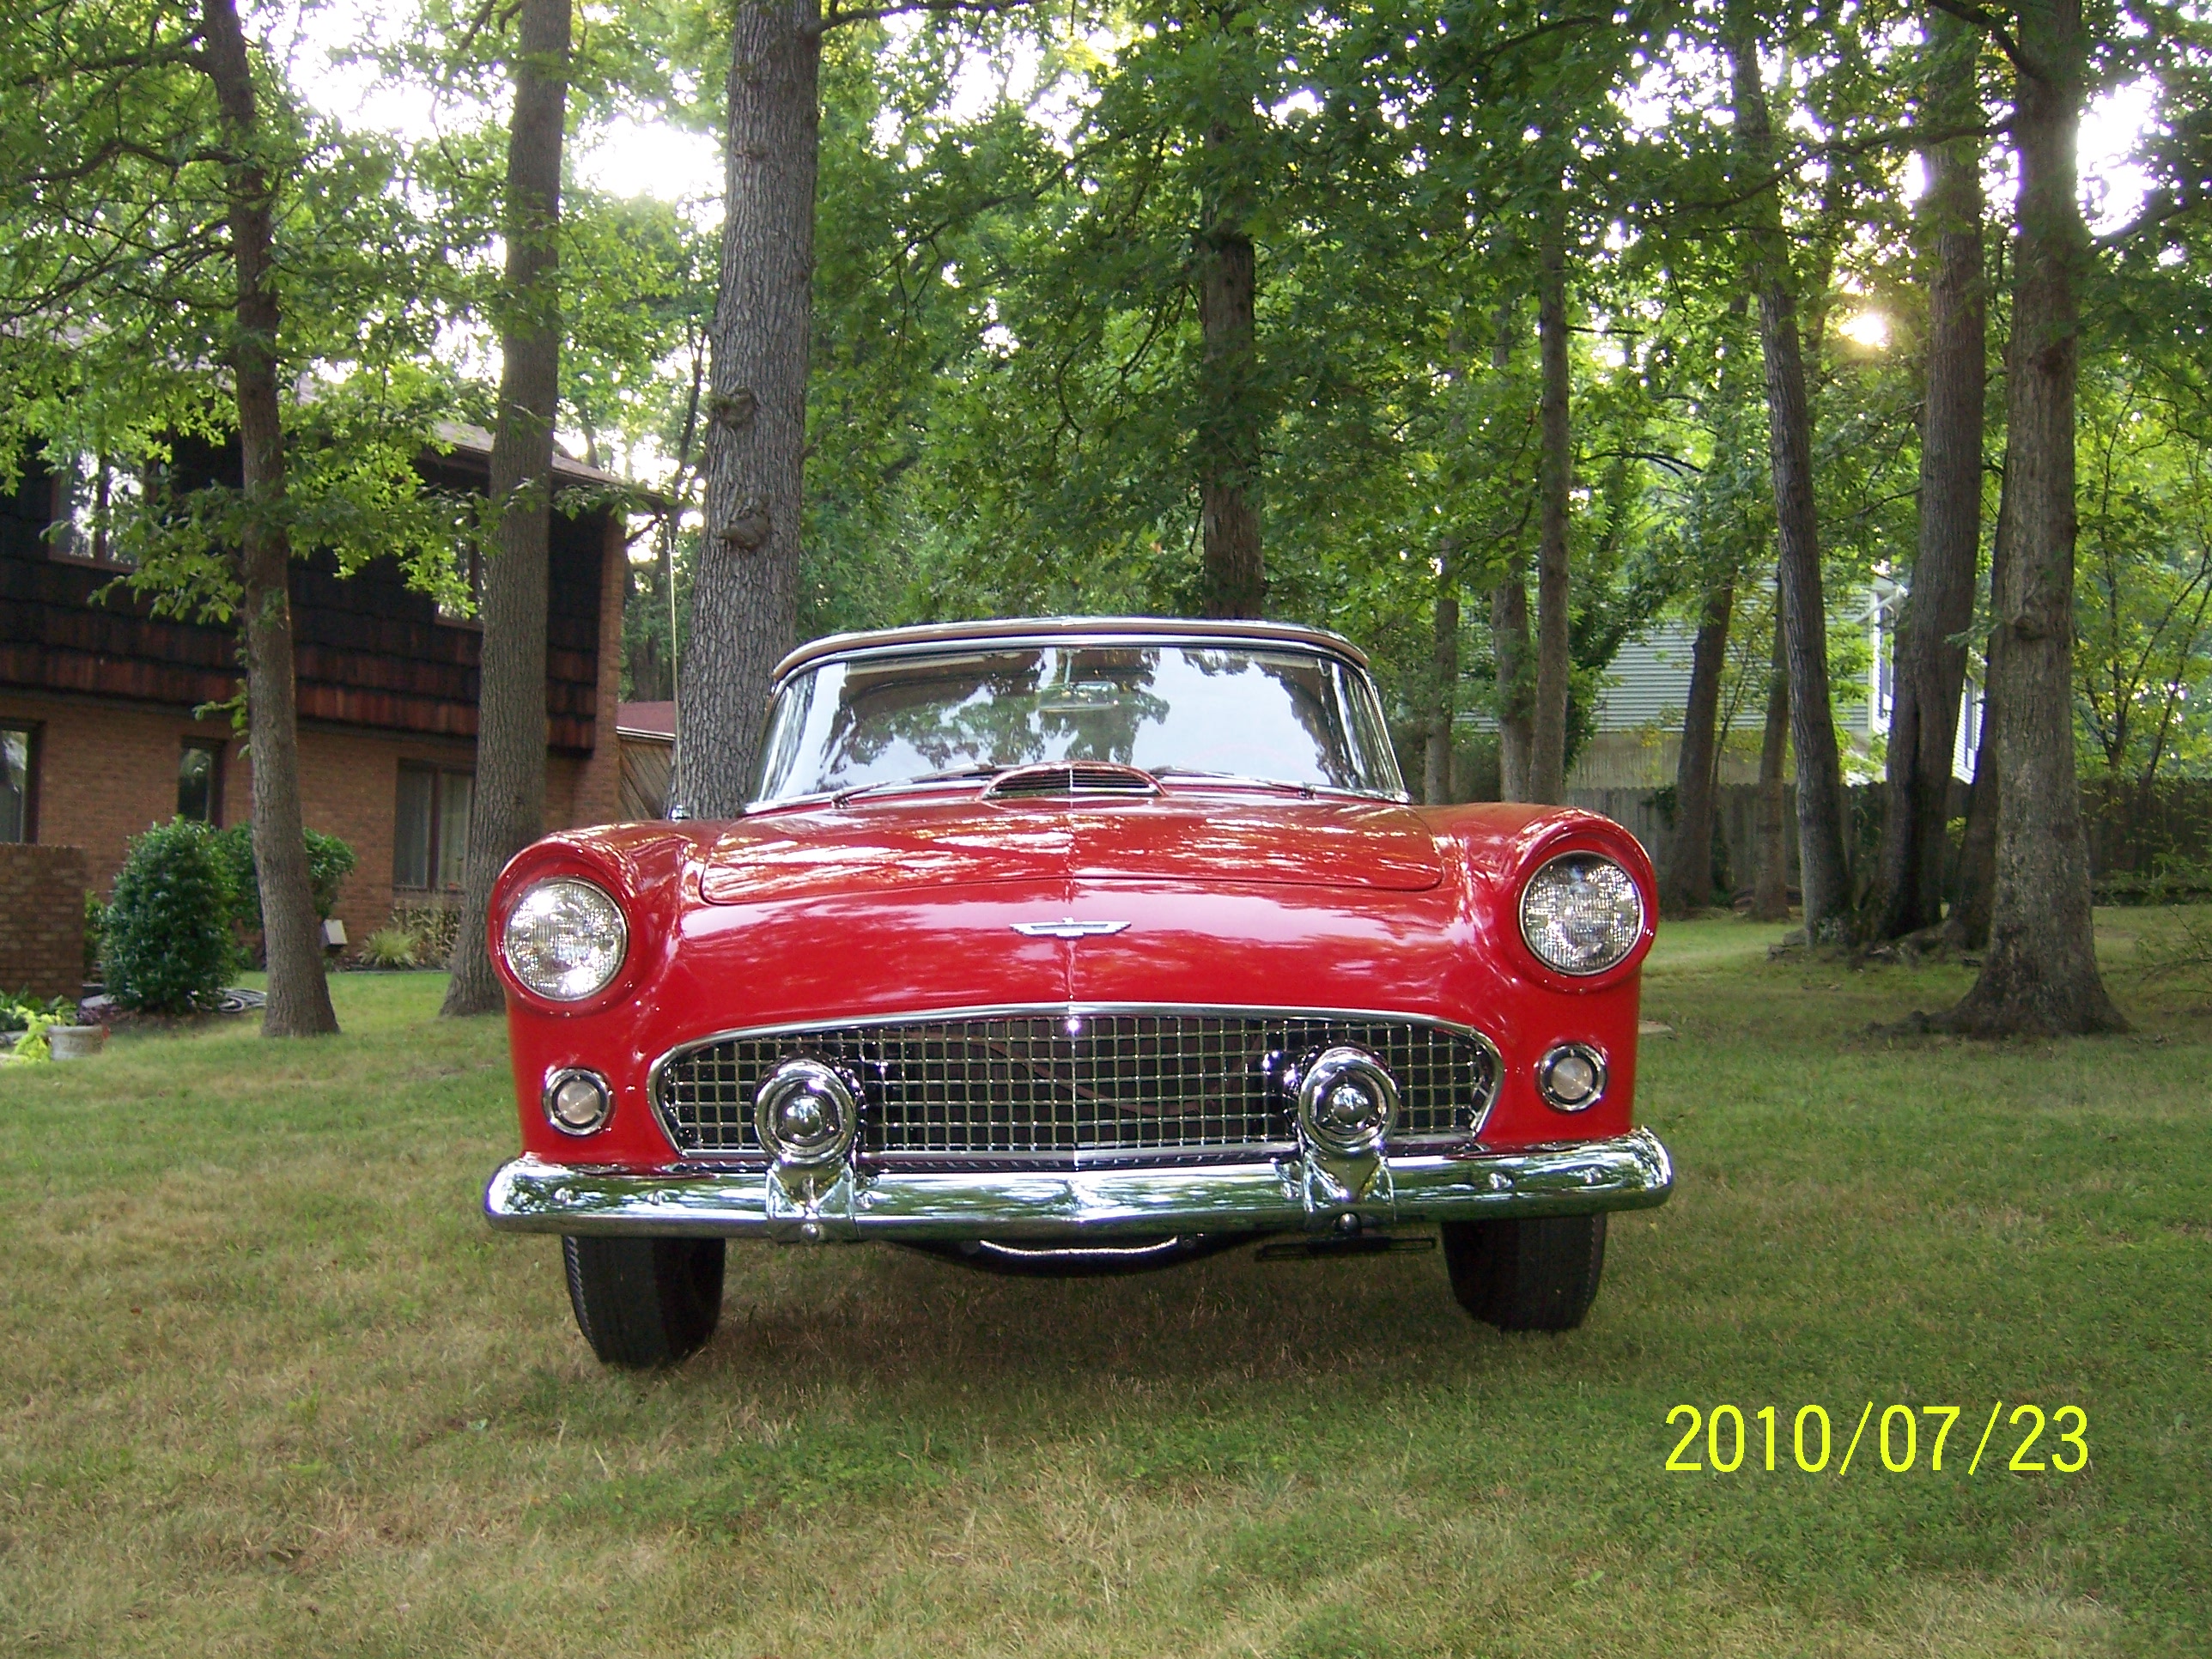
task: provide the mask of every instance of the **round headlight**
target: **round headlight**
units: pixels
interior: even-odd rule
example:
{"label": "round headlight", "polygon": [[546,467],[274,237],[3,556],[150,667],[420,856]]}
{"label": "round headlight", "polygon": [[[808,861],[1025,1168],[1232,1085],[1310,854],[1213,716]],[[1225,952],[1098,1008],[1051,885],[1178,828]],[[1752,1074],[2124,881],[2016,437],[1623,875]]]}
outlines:
{"label": "round headlight", "polygon": [[626,956],[627,926],[618,904],[600,887],[580,878],[562,877],[538,881],[525,890],[510,913],[502,936],[502,953],[515,978],[537,994],[556,1001],[578,1001],[603,990],[617,975]]}
{"label": "round headlight", "polygon": [[1601,973],[1622,962],[1635,947],[1644,927],[1644,900],[1632,876],[1616,862],[1593,853],[1567,853],[1539,868],[1524,889],[1519,910],[1524,941],[1540,961],[1559,972],[1579,975]]}

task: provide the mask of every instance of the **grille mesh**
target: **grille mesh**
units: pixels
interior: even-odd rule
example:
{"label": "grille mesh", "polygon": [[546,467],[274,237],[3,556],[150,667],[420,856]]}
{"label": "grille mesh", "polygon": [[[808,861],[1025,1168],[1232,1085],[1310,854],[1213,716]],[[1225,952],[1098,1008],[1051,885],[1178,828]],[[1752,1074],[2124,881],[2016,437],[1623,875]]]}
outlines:
{"label": "grille mesh", "polygon": [[751,1103],[763,1079],[784,1058],[800,1054],[838,1066],[863,1084],[862,1151],[885,1157],[948,1154],[1062,1158],[1211,1151],[1290,1143],[1293,1136],[1290,1108],[1272,1080],[1285,1063],[1334,1043],[1353,1043],[1377,1054],[1398,1082],[1402,1100],[1393,1141],[1471,1134],[1496,1091],[1496,1062],[1479,1041],[1419,1022],[1317,1017],[1121,1012],[1085,1014],[1000,1015],[893,1024],[828,1028],[726,1040],[683,1054],[662,1068],[655,1103],[677,1146],[689,1156],[759,1153]]}

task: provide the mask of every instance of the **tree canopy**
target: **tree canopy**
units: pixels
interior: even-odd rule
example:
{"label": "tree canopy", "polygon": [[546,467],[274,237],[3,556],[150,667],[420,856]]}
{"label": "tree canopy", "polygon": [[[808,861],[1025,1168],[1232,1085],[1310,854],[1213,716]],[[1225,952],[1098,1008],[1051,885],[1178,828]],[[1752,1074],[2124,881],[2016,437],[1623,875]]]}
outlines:
{"label": "tree canopy", "polygon": [[[2014,203],[2039,120],[2067,147],[2083,110],[2105,158],[2069,189],[2083,230],[2064,257],[2078,349],[2079,553],[2070,701],[2080,766],[2136,787],[2212,764],[2201,684],[2212,648],[2206,191],[2212,189],[2212,27],[2193,4],[1735,0],[1286,5],[1270,0],[738,6],[623,0],[576,15],[558,258],[562,441],[655,487],[663,505],[635,541],[626,677],[640,692],[670,693],[695,626],[760,544],[796,562],[764,637],[970,614],[1249,609],[1341,629],[1373,653],[1411,774],[1441,797],[1514,783],[1516,732],[1562,719],[1571,763],[1624,642],[1659,625],[1705,632],[1715,755],[1794,708],[1802,828],[1819,843],[1822,916],[1844,917],[1875,878],[1807,747],[1868,693],[1872,616],[1906,628],[1918,707],[1986,678],[2018,355],[2012,306],[2035,235]],[[163,603],[222,613],[243,498],[208,483],[155,514],[137,505],[181,442],[230,443],[228,168],[195,11],[162,0],[12,0],[0,133],[0,465],[35,450],[86,472],[87,512],[132,547]],[[491,422],[501,308],[507,11],[405,0],[349,56],[417,114],[384,126],[333,108],[323,15],[270,3],[247,14],[274,212],[292,542],[352,559],[394,553],[457,603],[462,517],[412,487],[410,466],[442,419]],[[723,140],[733,206],[763,226],[786,148],[810,144],[802,351],[757,330],[769,239],[722,236],[720,191],[589,173],[594,136],[623,125]],[[760,349],[803,362],[803,488],[795,521],[746,449],[781,417],[754,398]],[[1896,764],[1877,912],[1919,923],[1894,871],[1926,861],[1927,757]],[[723,130],[786,51],[812,128]],[[1942,629],[1909,620],[1920,564],[1973,574],[1972,620],[1952,574]],[[1880,739],[1840,748],[1840,773],[1866,781],[1885,767]],[[1959,505],[1932,543],[1925,501],[1939,486]]]}

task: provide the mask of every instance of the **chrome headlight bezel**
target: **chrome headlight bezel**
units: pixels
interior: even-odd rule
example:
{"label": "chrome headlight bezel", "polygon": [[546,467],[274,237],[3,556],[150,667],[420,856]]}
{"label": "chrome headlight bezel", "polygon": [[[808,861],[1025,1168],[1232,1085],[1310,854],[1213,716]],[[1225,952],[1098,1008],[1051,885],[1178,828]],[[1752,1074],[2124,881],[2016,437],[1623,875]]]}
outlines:
{"label": "chrome headlight bezel", "polygon": [[[606,1127],[613,1109],[613,1092],[605,1076],[584,1067],[562,1067],[549,1072],[540,1097],[548,1122],[562,1134],[580,1138],[596,1134]],[[588,1109],[578,1115],[564,1110],[564,1103],[578,1100],[588,1102]]]}
{"label": "chrome headlight bezel", "polygon": [[[1603,1101],[1608,1079],[1608,1068],[1604,1051],[1587,1042],[1571,1042],[1555,1045],[1539,1060],[1534,1071],[1538,1091],[1545,1103],[1554,1110],[1571,1115],[1583,1113]],[[1578,1093],[1562,1088],[1559,1079],[1563,1066],[1577,1061],[1587,1067],[1588,1087]]]}
{"label": "chrome headlight bezel", "polygon": [[[1541,864],[1523,884],[1516,908],[1522,942],[1537,961],[1551,971],[1573,978],[1590,978],[1612,971],[1632,957],[1644,936],[1648,917],[1643,890],[1627,868],[1617,860],[1595,849],[1577,848],[1561,853]],[[1577,957],[1546,947],[1557,944],[1555,917],[1532,915],[1532,901],[1543,903],[1547,886],[1596,875],[1599,869],[1610,874],[1605,881],[1615,911],[1610,921],[1600,921],[1613,935],[1613,942],[1601,955]]]}
{"label": "chrome headlight bezel", "polygon": [[[579,1004],[601,994],[620,976],[628,957],[629,927],[622,905],[604,886],[583,876],[566,873],[544,877],[522,888],[510,906],[501,932],[501,958],[512,977],[533,996],[555,1004]],[[574,978],[581,962],[552,973],[532,957],[544,949],[543,937],[532,938],[530,929],[559,924],[554,907],[564,904],[587,911],[598,930],[599,964],[587,977]]]}

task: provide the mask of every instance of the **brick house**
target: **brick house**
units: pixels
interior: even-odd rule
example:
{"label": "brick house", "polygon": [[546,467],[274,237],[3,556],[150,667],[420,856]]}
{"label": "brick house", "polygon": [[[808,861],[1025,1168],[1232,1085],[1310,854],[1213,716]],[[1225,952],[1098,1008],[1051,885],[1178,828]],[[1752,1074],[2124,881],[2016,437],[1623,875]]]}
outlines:
{"label": "brick house", "polygon": [[[33,855],[9,844],[82,848],[83,879],[105,892],[136,833],[179,814],[227,826],[250,816],[250,763],[228,718],[196,719],[195,708],[230,699],[243,683],[234,630],[161,617],[127,589],[100,593],[126,569],[111,560],[86,501],[112,487],[91,463],[54,468],[33,460],[0,505],[0,890]],[[381,560],[343,580],[327,556],[293,563],[301,802],[308,827],[345,838],[359,857],[337,911],[354,942],[385,923],[396,905],[447,902],[458,888],[472,785],[481,629],[406,586],[396,560]],[[616,740],[627,532],[621,512],[603,507],[574,517],[552,515],[548,642],[549,828],[608,822],[617,817],[621,766]],[[452,452],[424,457],[420,468],[430,483],[482,492],[489,473],[489,438],[478,430],[453,428]],[[20,901],[0,914],[0,987],[6,987],[9,934],[30,927]],[[558,457],[556,482],[609,486],[620,479]]]}

